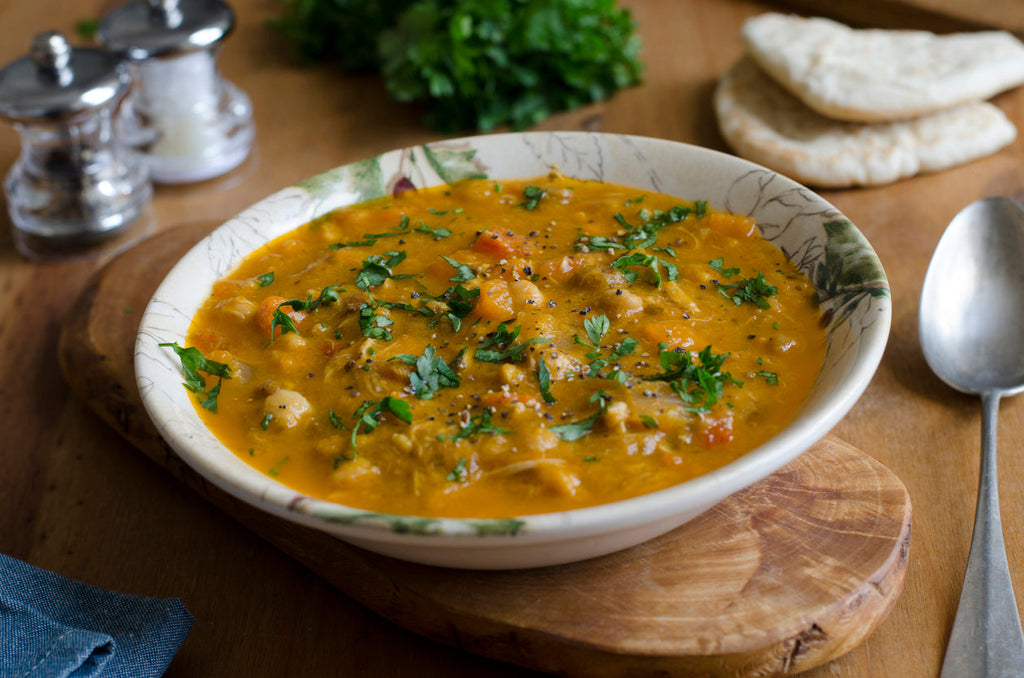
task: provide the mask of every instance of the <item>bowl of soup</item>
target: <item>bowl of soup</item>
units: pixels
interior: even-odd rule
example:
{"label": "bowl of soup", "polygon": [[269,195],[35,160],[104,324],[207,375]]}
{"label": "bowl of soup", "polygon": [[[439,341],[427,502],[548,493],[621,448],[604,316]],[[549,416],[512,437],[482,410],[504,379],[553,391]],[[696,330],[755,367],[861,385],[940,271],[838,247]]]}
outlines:
{"label": "bowl of soup", "polygon": [[382,554],[430,565],[486,569],[547,566],[604,555],[664,534],[785,465],[813,445],[842,418],[867,386],[882,356],[892,316],[887,281],[876,254],[851,222],[814,192],[770,170],[716,151],[665,140],[599,133],[531,132],[448,140],[391,152],[333,169],[271,195],[218,228],[183,257],[156,291],[142,319],[135,351],[139,392],[158,430],[184,461],[216,486],[270,513]]}

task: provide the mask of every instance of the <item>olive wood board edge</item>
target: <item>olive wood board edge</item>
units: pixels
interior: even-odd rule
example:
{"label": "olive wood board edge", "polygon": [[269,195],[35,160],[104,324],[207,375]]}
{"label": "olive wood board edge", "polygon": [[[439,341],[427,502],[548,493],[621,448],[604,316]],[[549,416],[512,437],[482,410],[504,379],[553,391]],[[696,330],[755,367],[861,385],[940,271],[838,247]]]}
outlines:
{"label": "olive wood board edge", "polygon": [[887,467],[842,441],[830,436],[784,468],[672,532],[625,551],[571,565],[515,571],[463,571],[417,565],[367,552],[326,534],[262,512],[204,481],[162,440],[146,414],[135,386],[132,355],[139,317],[153,291],[176,260],[215,225],[198,222],[167,230],[117,256],[92,277],[64,323],[59,346],[61,370],[75,394],[130,443],[210,502],[368,608],[413,632],[484,656],[559,675],[593,678],[644,675],[703,676],[770,676],[795,674],[839,657],[860,644],[888,614],[902,590],[909,549],[912,510],[905,486]]}

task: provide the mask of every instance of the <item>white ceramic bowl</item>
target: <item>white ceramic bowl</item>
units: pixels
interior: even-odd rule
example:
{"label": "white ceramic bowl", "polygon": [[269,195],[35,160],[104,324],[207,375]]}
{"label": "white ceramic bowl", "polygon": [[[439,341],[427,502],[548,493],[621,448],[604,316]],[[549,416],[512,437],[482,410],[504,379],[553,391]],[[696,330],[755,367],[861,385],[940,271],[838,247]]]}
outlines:
{"label": "white ceramic bowl", "polygon": [[[138,386],[148,412],[164,438],[188,464],[220,488],[272,514],[326,531],[365,549],[416,562],[463,568],[517,568],[559,564],[605,554],[643,542],[687,522],[729,495],[771,474],[813,445],[845,415],[869,383],[883,353],[892,317],[887,278],[873,250],[853,224],[815,193],[785,177],[734,156],[666,140],[596,133],[537,132],[473,137],[398,150],[331,170],[267,197],[218,228],[183,257],[158,288],[142,319],[134,357]],[[233,269],[245,255],[274,238],[336,208],[389,194],[399,184],[427,187],[475,175],[499,179],[524,179],[546,173],[554,166],[570,177],[599,180],[657,191],[690,200],[703,199],[716,208],[754,217],[762,234],[797,264],[815,284],[827,324],[827,353],[817,383],[795,420],[775,437],[729,465],[685,483],[647,495],[600,506],[558,513],[498,519],[439,519],[374,513],[307,497],[252,468],[221,444],[203,425],[183,388],[179,360],[162,342],[183,342],[192,316],[211,291],[213,282]]]}

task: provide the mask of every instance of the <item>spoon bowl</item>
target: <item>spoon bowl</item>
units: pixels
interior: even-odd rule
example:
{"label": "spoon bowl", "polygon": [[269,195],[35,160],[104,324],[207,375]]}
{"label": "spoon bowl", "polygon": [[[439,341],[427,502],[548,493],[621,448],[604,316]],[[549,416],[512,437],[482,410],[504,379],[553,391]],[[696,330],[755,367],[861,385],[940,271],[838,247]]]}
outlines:
{"label": "spoon bowl", "polygon": [[939,242],[924,279],[919,310],[919,337],[926,361],[941,379],[959,391],[982,396],[982,435],[978,498],[974,528],[963,586],[940,678],[1019,676],[1024,662],[1024,637],[1008,568],[999,512],[996,452],[999,397],[1024,391],[1024,208],[1009,198],[989,198],[972,203],[955,216]]}
{"label": "spoon bowl", "polygon": [[921,295],[919,333],[924,356],[933,371],[950,386],[965,393],[980,394],[998,389],[1004,396],[1024,390],[1024,208],[1010,198],[996,197],[975,201],[956,215],[939,242],[928,269]]}

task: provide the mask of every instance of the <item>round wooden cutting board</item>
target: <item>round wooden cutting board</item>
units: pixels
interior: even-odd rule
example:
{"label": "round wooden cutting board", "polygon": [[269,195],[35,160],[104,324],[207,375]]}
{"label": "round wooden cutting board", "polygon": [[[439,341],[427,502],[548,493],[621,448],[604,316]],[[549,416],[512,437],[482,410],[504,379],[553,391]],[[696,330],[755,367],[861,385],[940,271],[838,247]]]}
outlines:
{"label": "round wooden cutting board", "polygon": [[370,609],[408,629],[447,644],[496,659],[565,676],[768,676],[796,674],[842,655],[861,643],[885,617],[902,591],[910,538],[911,506],[904,484],[882,464],[838,439],[827,438],[786,467],[673,532],[626,551],[566,566],[516,571],[460,571],[416,565],[365,552],[335,538],[261,512],[208,485],[163,443],[146,415],[135,388],[132,355],[138,319],[154,289],[176,260],[214,225],[195,224],[166,231],[116,257],[92,278],[65,324],[60,343],[60,366],[73,389],[94,411],[136,447],[211,502]]}

